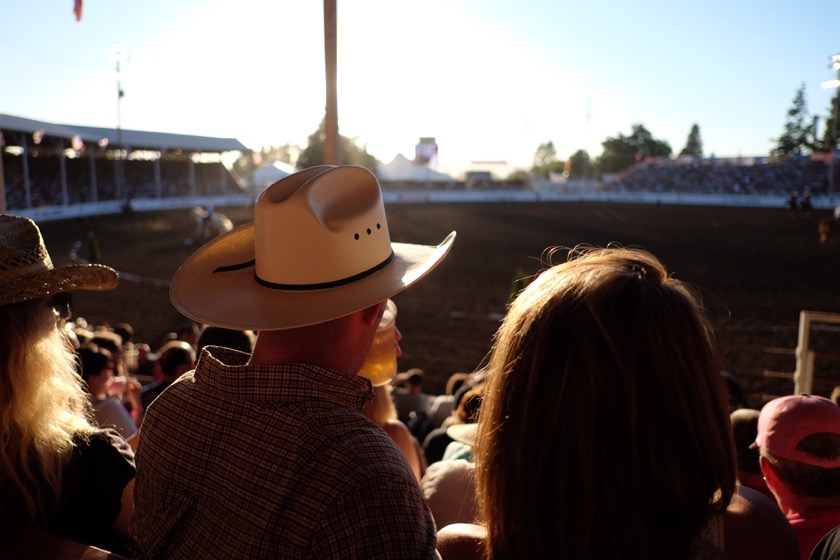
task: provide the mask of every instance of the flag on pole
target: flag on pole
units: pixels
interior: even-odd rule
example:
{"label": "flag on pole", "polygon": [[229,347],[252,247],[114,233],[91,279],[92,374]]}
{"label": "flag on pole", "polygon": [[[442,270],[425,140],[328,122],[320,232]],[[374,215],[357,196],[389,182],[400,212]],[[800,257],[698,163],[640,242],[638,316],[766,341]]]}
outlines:
{"label": "flag on pole", "polygon": [[74,0],[74,9],[73,11],[77,22],[82,20],[82,0]]}

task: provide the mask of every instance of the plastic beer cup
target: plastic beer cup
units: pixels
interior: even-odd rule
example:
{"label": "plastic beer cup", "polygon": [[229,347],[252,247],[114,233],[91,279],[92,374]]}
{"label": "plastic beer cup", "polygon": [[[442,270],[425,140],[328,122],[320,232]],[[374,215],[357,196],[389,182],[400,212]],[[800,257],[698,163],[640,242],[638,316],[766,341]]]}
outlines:
{"label": "plastic beer cup", "polygon": [[397,363],[395,330],[396,306],[390,298],[387,302],[385,311],[376,332],[367,360],[358,374],[370,380],[374,386],[380,386],[389,383],[397,373]]}

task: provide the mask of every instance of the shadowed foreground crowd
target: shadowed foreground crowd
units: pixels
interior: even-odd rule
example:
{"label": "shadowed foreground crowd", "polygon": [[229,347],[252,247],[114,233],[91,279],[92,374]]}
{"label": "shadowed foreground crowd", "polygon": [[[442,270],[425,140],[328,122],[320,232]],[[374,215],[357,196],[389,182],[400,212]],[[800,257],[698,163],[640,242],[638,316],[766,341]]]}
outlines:
{"label": "shadowed foreground crowd", "polygon": [[[124,324],[92,326],[72,317],[71,291],[115,289],[119,280],[113,269],[95,264],[54,268],[35,224],[24,218],[0,215],[0,323],[3,327],[0,378],[0,522],[103,548],[127,558],[363,558],[524,559],[528,558],[825,559],[840,555],[840,407],[830,399],[793,394],[772,400],[759,411],[742,408],[737,379],[723,371],[701,303],[694,291],[674,278],[654,255],[639,249],[554,249],[546,253],[544,269],[515,297],[495,337],[486,369],[452,375],[444,395],[425,395],[422,370],[410,369],[377,387],[361,375],[389,299],[418,282],[448,256],[455,232],[435,246],[391,242],[377,179],[360,167],[319,166],[296,173],[272,185],[256,202],[254,223],[216,238],[190,256],[173,278],[170,299],[190,322],[152,351]],[[392,353],[399,356],[399,330],[395,331]]]}

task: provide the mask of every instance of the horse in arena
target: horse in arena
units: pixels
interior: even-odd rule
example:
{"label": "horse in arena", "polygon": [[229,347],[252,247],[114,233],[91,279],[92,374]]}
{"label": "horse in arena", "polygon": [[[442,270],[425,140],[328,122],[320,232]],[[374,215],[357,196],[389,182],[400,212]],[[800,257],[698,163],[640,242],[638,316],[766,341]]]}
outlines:
{"label": "horse in arena", "polygon": [[212,208],[194,207],[192,211],[196,226],[196,237],[203,238],[210,238],[231,231],[234,226],[232,221],[224,214],[216,212]]}
{"label": "horse in arena", "polygon": [[840,241],[840,220],[835,219],[832,217],[823,217],[818,224],[818,228],[821,244],[831,244]]}

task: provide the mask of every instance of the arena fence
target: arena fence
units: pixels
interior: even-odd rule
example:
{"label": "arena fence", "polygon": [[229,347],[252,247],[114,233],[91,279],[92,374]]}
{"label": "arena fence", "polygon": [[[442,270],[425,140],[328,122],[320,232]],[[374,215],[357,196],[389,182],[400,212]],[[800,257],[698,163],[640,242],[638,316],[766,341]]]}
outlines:
{"label": "arena fence", "polygon": [[802,310],[800,314],[798,341],[795,351],[796,359],[796,369],[793,374],[794,386],[794,394],[812,394],[814,381],[814,368],[816,353],[809,346],[811,331],[815,325],[840,325],[840,313],[832,313]]}
{"label": "arena fence", "polygon": [[[734,206],[764,208],[785,208],[786,196],[756,195],[630,192],[615,192],[599,191],[570,193],[547,189],[533,190],[512,190],[508,189],[490,190],[453,190],[407,189],[395,191],[383,190],[383,198],[386,204],[397,203],[409,203],[426,204],[430,203],[507,202],[613,202],[647,204],[715,206]],[[147,211],[188,208],[196,206],[241,206],[253,204],[256,194],[231,194],[202,197],[143,198],[131,199],[130,209],[134,211]],[[15,210],[14,213],[31,218],[37,222],[118,213],[126,210],[126,201],[111,200],[96,202],[51,206]],[[812,202],[815,209],[831,209],[840,204],[840,194],[832,196],[815,197]]]}

